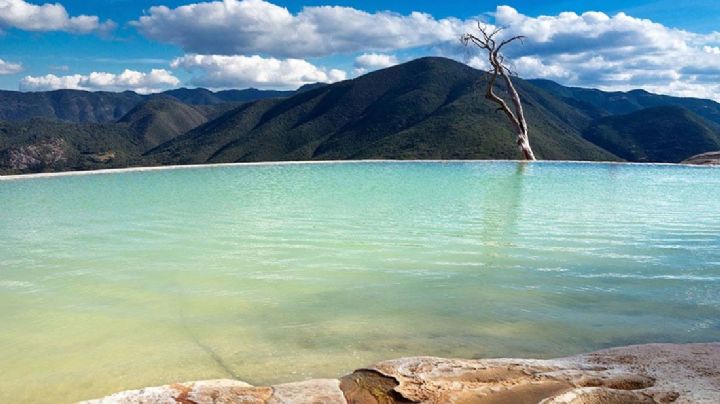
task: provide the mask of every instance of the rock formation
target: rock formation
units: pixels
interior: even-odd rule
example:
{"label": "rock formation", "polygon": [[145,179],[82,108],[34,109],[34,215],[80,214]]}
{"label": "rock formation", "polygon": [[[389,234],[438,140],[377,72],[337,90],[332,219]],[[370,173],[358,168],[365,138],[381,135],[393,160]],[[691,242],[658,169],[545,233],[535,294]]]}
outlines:
{"label": "rock formation", "polygon": [[504,403],[578,404],[713,403],[720,403],[720,343],[683,345],[663,344],[641,345],[610,349],[573,357],[551,360],[501,359],[474,360],[416,357],[385,361],[354,372],[339,379],[314,380],[264,387],[256,387],[237,380],[218,380],[182,383],[118,393],[89,403],[179,403],[183,404],[204,403],[340,403],[363,404],[416,403],[476,403],[481,404]]}
{"label": "rock formation", "polygon": [[682,164],[707,165],[720,165],[720,151],[715,151],[713,152],[708,152],[696,155],[689,158],[683,161]]}

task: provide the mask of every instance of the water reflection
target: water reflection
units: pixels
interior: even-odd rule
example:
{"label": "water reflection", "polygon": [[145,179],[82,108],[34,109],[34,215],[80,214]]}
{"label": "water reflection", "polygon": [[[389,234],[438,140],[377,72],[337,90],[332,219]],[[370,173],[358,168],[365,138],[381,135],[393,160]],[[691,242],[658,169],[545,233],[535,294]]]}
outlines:
{"label": "water reflection", "polygon": [[487,178],[483,185],[482,203],[483,209],[482,232],[481,239],[486,249],[485,253],[489,263],[500,256],[505,248],[512,247],[517,233],[518,222],[521,218],[522,214],[524,177],[526,176],[527,164],[519,161],[514,170],[502,170]]}

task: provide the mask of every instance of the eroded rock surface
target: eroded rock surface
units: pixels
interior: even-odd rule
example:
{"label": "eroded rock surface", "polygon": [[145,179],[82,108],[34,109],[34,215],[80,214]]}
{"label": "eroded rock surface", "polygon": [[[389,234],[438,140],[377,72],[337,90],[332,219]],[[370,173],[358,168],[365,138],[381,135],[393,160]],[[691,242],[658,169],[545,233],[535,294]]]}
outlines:
{"label": "eroded rock surface", "polygon": [[708,165],[720,165],[720,151],[715,151],[709,152],[693,156],[683,161],[682,164]]}
{"label": "eroded rock surface", "polygon": [[3,164],[7,166],[10,170],[25,170],[30,169],[38,171],[42,171],[48,168],[53,168],[58,164],[68,160],[65,152],[66,142],[60,138],[52,138],[39,141],[33,144],[10,148],[6,152],[6,156],[0,160],[4,160]]}
{"label": "eroded rock surface", "polygon": [[265,387],[256,387],[237,380],[220,380],[183,383],[118,393],[89,403],[180,403],[184,404],[205,403],[341,403],[364,404],[419,403],[475,403],[479,404],[510,403],[573,404],[720,403],[720,343],[679,345],[655,344],[617,348],[566,358],[550,360],[498,359],[474,360],[416,357],[385,361],[356,371],[337,380],[316,380]]}

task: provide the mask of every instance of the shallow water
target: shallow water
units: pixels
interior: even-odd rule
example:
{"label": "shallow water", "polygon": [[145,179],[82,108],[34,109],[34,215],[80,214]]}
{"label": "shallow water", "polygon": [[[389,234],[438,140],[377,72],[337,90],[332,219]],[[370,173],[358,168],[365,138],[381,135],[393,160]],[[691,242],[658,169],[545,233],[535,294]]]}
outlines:
{"label": "shallow water", "polygon": [[720,170],[675,166],[559,163],[385,163],[278,165],[200,168],[0,181],[0,402],[64,402],[101,396],[115,391],[184,380],[237,377],[254,384],[336,376],[377,360],[410,355],[555,357],[630,343],[720,341]]}

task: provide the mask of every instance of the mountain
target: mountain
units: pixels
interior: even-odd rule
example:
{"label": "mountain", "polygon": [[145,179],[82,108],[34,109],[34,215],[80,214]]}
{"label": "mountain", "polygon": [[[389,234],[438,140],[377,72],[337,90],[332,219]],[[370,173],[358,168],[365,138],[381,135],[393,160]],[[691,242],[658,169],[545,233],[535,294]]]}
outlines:
{"label": "mountain", "polygon": [[283,91],[248,89],[242,90],[230,90],[215,92],[203,88],[191,89],[182,88],[157,94],[142,95],[129,91],[120,93],[104,92],[93,92],[77,90],[59,90],[43,92],[0,91],[0,121],[19,121],[36,118],[83,123],[105,123],[119,120],[139,104],[155,98],[171,98],[183,103],[193,105],[210,105],[233,104],[277,97],[288,97],[296,91]]}
{"label": "mountain", "polygon": [[[146,156],[147,163],[176,164],[279,160],[311,160],[380,158],[401,159],[458,159],[517,158],[513,135],[503,115],[496,112],[496,106],[485,100],[477,90],[485,78],[484,73],[448,59],[438,58],[423,58],[411,62],[374,72],[358,78],[309,90],[284,99],[262,100],[247,104],[150,151]],[[589,119],[540,89],[519,80],[518,85],[525,101],[526,113],[531,126],[533,145],[537,155],[546,159],[619,160],[616,156],[580,137],[580,128],[588,124]]]}
{"label": "mountain", "polygon": [[118,121],[119,124],[126,126],[138,135],[144,149],[149,149],[168,141],[208,121],[208,116],[212,110],[203,109],[190,105],[184,104],[171,98],[155,98],[138,105]]}
{"label": "mountain", "polygon": [[133,132],[116,124],[88,124],[52,121],[38,118],[21,122],[0,122],[0,173],[10,174],[51,171],[82,170],[102,168],[116,168],[136,164],[143,149],[141,142]]}
{"label": "mountain", "polygon": [[28,93],[13,91],[0,91],[0,120],[11,121],[16,121],[34,118],[44,118],[62,121],[95,123],[104,122],[112,122],[122,117],[139,103],[143,101],[144,97],[133,92],[114,93],[106,92],[91,92],[75,90],[57,90],[46,92],[32,92]]}
{"label": "mountain", "polygon": [[629,114],[601,118],[595,121],[585,130],[583,135],[586,139],[626,160],[640,162],[680,162],[691,156],[711,150],[720,150],[720,125],[712,123],[687,109],[676,106],[662,106],[643,109]]}
{"label": "mountain", "polygon": [[103,124],[68,122],[38,118],[22,121],[10,121],[0,122],[0,173],[10,174],[14,173],[94,169],[124,167],[139,163],[142,153],[198,126],[237,106],[233,103],[194,106],[181,103],[169,97],[154,97],[135,107],[118,121]]}
{"label": "mountain", "polygon": [[634,90],[627,92],[605,92],[600,90],[572,87],[566,87],[549,80],[533,79],[530,83],[551,93],[565,102],[581,110],[589,116],[596,118],[609,115],[626,114],[647,108],[661,106],[676,106],[685,108],[715,123],[720,124],[720,103],[710,100],[696,98],[676,97],[664,95],[653,94],[643,90]]}
{"label": "mountain", "polygon": [[[422,58],[338,83],[307,85],[291,93],[248,90],[211,91],[203,89],[181,89],[145,96],[132,93],[94,93],[72,90],[42,93],[1,92],[0,120],[0,174],[109,168],[137,165],[185,164],[283,160],[375,159],[517,159],[515,136],[503,114],[483,96],[487,78],[485,73],[444,58]],[[530,128],[530,139],[537,157],[544,159],[677,162],[699,153],[720,150],[720,124],[715,122],[720,111],[720,104],[707,100],[662,96],[640,91],[616,93],[566,87],[548,81],[515,79]],[[498,93],[506,91],[500,84]]]}

